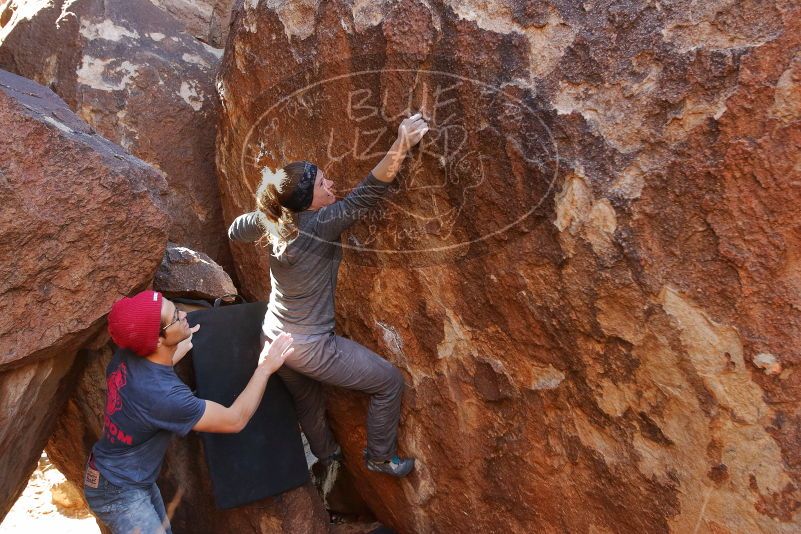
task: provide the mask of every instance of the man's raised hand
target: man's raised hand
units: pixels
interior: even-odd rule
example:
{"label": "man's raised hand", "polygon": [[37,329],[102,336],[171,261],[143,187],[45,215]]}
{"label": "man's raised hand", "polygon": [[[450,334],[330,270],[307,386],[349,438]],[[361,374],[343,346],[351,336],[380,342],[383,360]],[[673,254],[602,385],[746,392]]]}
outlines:
{"label": "man's raised hand", "polygon": [[200,329],[200,324],[198,324],[191,328],[190,329],[190,333],[188,337],[177,344],[175,352],[173,356],[173,364],[174,364],[181,360],[193,347],[192,341],[193,335],[196,332]]}
{"label": "man's raised hand", "polygon": [[291,334],[285,333],[281,333],[272,343],[266,342],[260,356],[258,368],[263,370],[271,374],[283,365],[286,358],[294,352],[294,348],[291,347],[293,340]]}

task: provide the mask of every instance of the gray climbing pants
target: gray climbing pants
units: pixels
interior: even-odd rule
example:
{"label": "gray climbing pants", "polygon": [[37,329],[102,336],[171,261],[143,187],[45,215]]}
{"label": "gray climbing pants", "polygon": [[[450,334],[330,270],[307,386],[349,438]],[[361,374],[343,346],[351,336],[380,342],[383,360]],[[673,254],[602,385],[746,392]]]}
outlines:
{"label": "gray climbing pants", "polygon": [[[367,453],[369,458],[386,461],[396,454],[397,435],[404,381],[401,372],[390,363],[372,351],[353,341],[331,333],[319,335],[293,335],[295,351],[287,359],[278,372],[293,397],[301,427],[308,440],[312,453],[319,458],[326,458],[335,452],[337,445],[326,418],[322,383],[364,392],[371,395],[367,417]],[[262,347],[266,338],[262,334]]]}

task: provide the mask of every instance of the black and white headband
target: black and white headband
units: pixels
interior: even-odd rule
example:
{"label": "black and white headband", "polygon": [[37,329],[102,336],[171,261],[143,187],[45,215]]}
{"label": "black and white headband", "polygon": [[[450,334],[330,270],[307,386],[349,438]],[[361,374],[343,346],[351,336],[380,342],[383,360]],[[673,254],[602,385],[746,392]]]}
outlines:
{"label": "black and white headband", "polygon": [[306,210],[312,203],[314,192],[314,185],[317,172],[317,166],[307,161],[304,164],[304,171],[302,177],[287,201],[281,204],[286,208],[294,212],[301,212]]}

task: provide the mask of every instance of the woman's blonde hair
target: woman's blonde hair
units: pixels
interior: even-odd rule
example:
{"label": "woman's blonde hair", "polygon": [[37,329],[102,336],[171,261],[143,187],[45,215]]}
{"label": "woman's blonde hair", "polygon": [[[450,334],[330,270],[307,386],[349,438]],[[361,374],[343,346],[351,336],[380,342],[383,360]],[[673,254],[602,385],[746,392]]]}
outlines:
{"label": "woman's blonde hair", "polygon": [[293,162],[274,172],[270,168],[265,166],[261,171],[262,178],[256,193],[256,205],[261,225],[265,230],[265,234],[273,247],[273,253],[278,256],[283,252],[289,242],[296,238],[299,232],[297,225],[297,214],[284,206],[291,197],[304,175],[305,163],[301,162]]}

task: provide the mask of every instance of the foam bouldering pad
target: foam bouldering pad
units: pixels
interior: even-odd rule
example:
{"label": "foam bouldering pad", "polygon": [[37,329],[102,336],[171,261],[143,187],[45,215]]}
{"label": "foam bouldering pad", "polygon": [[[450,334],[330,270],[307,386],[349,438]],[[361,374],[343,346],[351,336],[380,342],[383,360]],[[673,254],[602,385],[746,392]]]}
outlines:
{"label": "foam bouldering pad", "polygon": [[[302,442],[292,398],[280,378],[275,374],[270,378],[260,405],[249,423],[240,433],[232,434],[201,433],[212,484],[215,502],[219,508],[233,508],[281,493],[304,484],[310,480]],[[190,353],[195,374],[197,396],[229,407],[247,384],[258,363],[261,325],[266,308],[265,302],[232,305],[195,311],[188,314],[189,325],[201,324],[201,329],[193,335],[193,348]]]}

